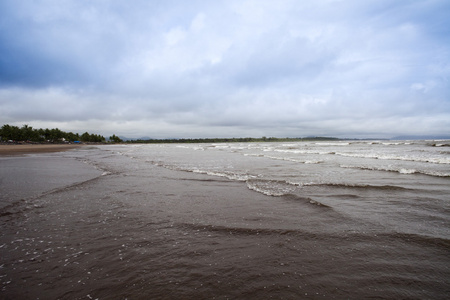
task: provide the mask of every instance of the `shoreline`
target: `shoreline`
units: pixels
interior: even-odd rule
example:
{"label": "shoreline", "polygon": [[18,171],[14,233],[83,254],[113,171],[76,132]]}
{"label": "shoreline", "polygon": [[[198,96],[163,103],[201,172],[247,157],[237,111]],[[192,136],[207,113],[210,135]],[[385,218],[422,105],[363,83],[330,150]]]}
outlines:
{"label": "shoreline", "polygon": [[10,145],[6,144],[2,144],[0,147],[0,156],[17,156],[29,154],[47,153],[56,152],[60,152],[82,147],[82,145],[68,144],[14,144]]}

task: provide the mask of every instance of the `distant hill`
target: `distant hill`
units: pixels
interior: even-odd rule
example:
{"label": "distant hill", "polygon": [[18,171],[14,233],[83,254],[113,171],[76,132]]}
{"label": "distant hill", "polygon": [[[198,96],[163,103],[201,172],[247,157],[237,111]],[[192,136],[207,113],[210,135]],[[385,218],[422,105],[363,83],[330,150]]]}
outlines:
{"label": "distant hill", "polygon": [[408,135],[406,136],[400,136],[392,137],[391,140],[448,140],[450,139],[450,135]]}

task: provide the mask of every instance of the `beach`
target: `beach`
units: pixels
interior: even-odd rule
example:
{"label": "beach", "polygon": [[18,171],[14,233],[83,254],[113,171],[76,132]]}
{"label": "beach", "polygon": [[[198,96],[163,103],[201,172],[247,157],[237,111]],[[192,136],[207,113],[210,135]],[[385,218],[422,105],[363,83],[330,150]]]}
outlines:
{"label": "beach", "polygon": [[424,142],[414,144],[339,143],[265,143],[169,145],[103,145],[76,148],[68,151],[20,156],[4,156],[0,158],[0,227],[0,299],[330,299],[446,299],[450,290],[448,174],[448,155],[446,148],[433,147]]}
{"label": "beach", "polygon": [[0,144],[0,156],[7,155],[20,155],[38,153],[43,153],[56,152],[65,151],[79,147],[81,145],[69,144]]}

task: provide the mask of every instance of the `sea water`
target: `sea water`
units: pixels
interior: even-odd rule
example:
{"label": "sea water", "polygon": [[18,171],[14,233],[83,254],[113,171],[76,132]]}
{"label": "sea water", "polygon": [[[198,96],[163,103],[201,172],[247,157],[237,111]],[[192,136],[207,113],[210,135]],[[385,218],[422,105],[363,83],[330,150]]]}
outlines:
{"label": "sea water", "polygon": [[449,141],[345,141],[280,143],[161,144],[107,145],[60,153],[0,159],[1,195],[0,223],[2,227],[0,239],[0,295],[6,299],[266,299],[333,299],[379,298],[384,299],[447,299],[450,292],[450,154]]}

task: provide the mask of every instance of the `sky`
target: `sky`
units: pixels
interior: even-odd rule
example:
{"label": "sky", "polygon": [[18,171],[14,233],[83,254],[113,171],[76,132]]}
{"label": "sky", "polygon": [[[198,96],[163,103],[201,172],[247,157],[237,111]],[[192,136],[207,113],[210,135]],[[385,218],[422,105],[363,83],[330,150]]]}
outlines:
{"label": "sky", "polygon": [[0,0],[0,125],[31,126],[35,128],[58,128],[65,131],[97,133],[108,137],[113,134],[126,137],[177,138],[240,137],[291,137],[324,136],[359,138],[388,138],[400,135],[450,135],[450,0],[270,0],[167,0],[163,1],[149,0]]}

